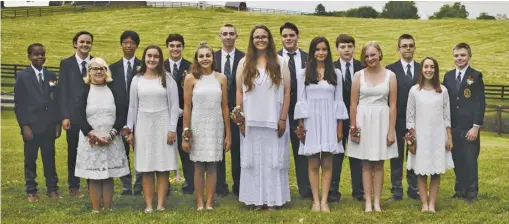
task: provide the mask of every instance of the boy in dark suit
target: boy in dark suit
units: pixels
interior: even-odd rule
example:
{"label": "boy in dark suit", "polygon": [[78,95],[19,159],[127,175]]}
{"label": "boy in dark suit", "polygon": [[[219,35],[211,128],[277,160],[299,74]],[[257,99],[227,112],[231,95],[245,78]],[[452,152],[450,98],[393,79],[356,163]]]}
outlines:
{"label": "boy in dark suit", "polygon": [[301,197],[312,198],[311,190],[309,181],[308,170],[308,161],[306,156],[298,154],[300,142],[295,132],[298,124],[296,120],[294,120],[294,111],[297,100],[297,84],[296,71],[305,68],[308,57],[307,53],[301,50],[298,46],[299,31],[296,25],[290,22],[285,22],[280,28],[281,42],[282,40],[283,48],[277,53],[281,56],[288,62],[288,66],[290,70],[291,80],[291,95],[288,115],[290,126],[290,137],[294,158],[297,183],[299,193]]}
{"label": "boy in dark suit", "polygon": [[[391,180],[392,186],[391,191],[393,195],[391,200],[402,200],[403,196],[402,177],[403,179],[403,163],[406,151],[408,156],[408,150],[405,150],[405,146],[404,137],[407,132],[406,125],[406,111],[409,91],[417,82],[420,69],[420,64],[414,61],[413,56],[416,48],[414,38],[408,34],[403,34],[398,39],[398,52],[400,53],[401,59],[385,67],[396,74],[397,82],[397,107],[396,132],[396,136],[398,148],[398,157],[391,159]],[[416,200],[420,199],[418,192],[417,177],[413,170],[407,170],[407,178],[408,188],[407,193],[408,197]]]}
{"label": "boy in dark suit", "polygon": [[[215,71],[225,74],[228,79],[228,104],[230,112],[236,105],[236,86],[235,84],[237,67],[239,62],[245,55],[245,53],[235,48],[235,42],[237,37],[238,37],[236,29],[232,24],[226,24],[220,29],[219,36],[222,42],[222,49],[215,52]],[[230,120],[232,141],[231,151],[231,164],[233,183],[232,190],[234,195],[238,196],[239,190],[241,168],[240,167],[240,138],[238,126],[232,121]],[[216,194],[220,196],[225,196],[229,194],[228,186],[226,180],[225,158],[223,153],[223,160],[218,163],[217,172],[217,179]]]}
{"label": "boy in dark suit", "polygon": [[[183,58],[182,54],[185,46],[184,37],[179,34],[169,34],[166,40],[166,47],[169,53],[169,58],[164,63],[164,67],[167,72],[172,75],[176,82],[178,87],[180,109],[183,110],[184,101],[183,92],[184,73],[189,71],[191,63]],[[189,154],[182,150],[182,138],[181,134],[183,130],[183,122],[182,117],[179,117],[177,128],[177,140],[178,148],[185,180],[181,191],[185,194],[193,194],[194,190],[194,163],[189,158]],[[168,188],[168,195],[171,191]],[[167,186],[170,188],[170,185]]]}
{"label": "boy in dark suit", "polygon": [[[348,114],[350,111],[350,98],[352,81],[355,73],[363,69],[362,63],[354,58],[355,46],[355,39],[351,36],[347,34],[340,34],[336,39],[336,48],[340,56],[338,60],[334,62],[335,68],[341,69],[343,76],[343,100],[348,111]],[[352,195],[356,200],[362,201],[364,193],[362,182],[362,165],[361,160],[354,158],[349,158],[351,173]],[[332,202],[340,200],[341,196],[339,189],[340,179],[344,157],[344,153],[340,153],[333,156],[333,171],[331,185],[329,192],[328,200]],[[350,120],[343,120],[343,139],[342,143],[344,148],[346,149],[346,144],[348,140],[350,127]]]}
{"label": "boy in dark suit", "polygon": [[443,85],[448,89],[450,101],[451,115],[451,123],[453,139],[453,145],[452,154],[455,168],[454,170],[456,178],[454,198],[461,198],[470,202],[478,199],[478,165],[477,161],[480,151],[480,126],[482,126],[485,112],[485,89],[483,81],[482,73],[470,67],[469,62],[472,55],[470,46],[465,43],[460,43],[453,48],[453,56],[456,68],[446,73],[444,77]]}
{"label": "boy in dark suit", "polygon": [[80,121],[81,119],[79,109],[80,107],[79,100],[83,92],[84,84],[83,76],[84,78],[87,74],[87,65],[91,58],[93,58],[90,54],[92,47],[93,39],[93,35],[87,31],[80,31],[73,38],[73,45],[76,50],[75,54],[61,61],[59,71],[60,77],[58,96],[58,101],[62,118],[62,127],[67,131],[68,159],[68,181],[69,191],[71,196],[83,197],[79,190],[80,186],[80,178],[75,176],[75,170],[80,128]]}
{"label": "boy in dark suit", "polygon": [[[136,50],[140,42],[140,37],[135,31],[127,30],[122,33],[120,37],[120,43],[123,53],[123,57],[118,61],[110,65],[110,69],[115,87],[120,90],[125,94],[122,99],[127,107],[123,108],[126,112],[126,117],[127,116],[130,86],[132,79],[136,73],[137,67],[141,65],[141,62],[135,55]],[[120,178],[123,186],[121,195],[129,195],[133,194],[132,176],[131,172],[127,175]],[[142,174],[135,171],[134,195],[142,195],[142,190],[141,180]],[[129,162],[130,145],[124,140],[125,149],[127,158]],[[127,117],[124,119],[127,120]]]}
{"label": "boy in dark suit", "polygon": [[43,45],[39,43],[34,43],[29,46],[27,50],[28,54],[28,59],[31,60],[31,65],[16,74],[16,79],[14,91],[15,112],[19,126],[20,126],[24,144],[24,167],[26,191],[28,195],[28,201],[33,202],[37,200],[36,163],[39,148],[41,148],[41,153],[43,162],[44,174],[46,180],[47,194],[51,199],[55,200],[59,198],[58,189],[58,178],[55,165],[55,139],[61,136],[61,127],[57,101],[56,100],[56,92],[57,78],[55,72],[50,71],[43,67],[45,60],[45,49]]}

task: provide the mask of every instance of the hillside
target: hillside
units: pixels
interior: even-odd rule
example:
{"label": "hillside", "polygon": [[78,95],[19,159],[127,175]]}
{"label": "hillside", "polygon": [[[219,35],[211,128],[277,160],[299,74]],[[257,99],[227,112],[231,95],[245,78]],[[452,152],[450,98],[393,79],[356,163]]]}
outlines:
{"label": "hillside", "polygon": [[[300,45],[306,52],[312,38],[319,35],[326,36],[333,46],[338,33],[348,33],[354,36],[357,42],[356,56],[359,57],[362,46],[367,41],[374,40],[380,43],[384,52],[383,64],[387,64],[397,60],[397,37],[403,33],[410,33],[416,38],[417,46],[416,57],[419,59],[426,56],[433,56],[439,61],[441,74],[454,67],[450,50],[457,42],[468,42],[473,48],[472,66],[485,74],[485,82],[492,84],[509,84],[509,66],[507,62],[509,58],[509,21],[442,20],[425,21],[417,20],[397,20],[281,15],[249,13],[218,9],[203,10],[186,8],[144,8],[113,11],[71,14],[3,20],[1,30],[2,44],[1,48],[2,63],[28,63],[26,56],[26,47],[33,42],[42,42],[47,48],[47,66],[58,66],[60,60],[73,54],[72,37],[80,30],[88,30],[95,35],[92,55],[106,58],[108,63],[113,63],[122,56],[119,41],[119,36],[123,30],[130,29],[135,30],[141,35],[141,46],[136,55],[141,56],[143,48],[149,44],[157,44],[164,47],[166,36],[171,32],[181,33],[186,39],[185,58],[192,59],[195,48],[200,41],[206,41],[217,50],[221,45],[217,35],[220,27],[226,22],[236,25],[239,31],[238,48],[243,49],[247,48],[247,37],[252,26],[258,23],[264,23],[270,27],[275,36],[279,37],[279,26],[286,21],[291,21],[299,26],[301,34]],[[276,45],[280,48],[282,42],[277,38]],[[335,51],[334,58],[338,57]]]}

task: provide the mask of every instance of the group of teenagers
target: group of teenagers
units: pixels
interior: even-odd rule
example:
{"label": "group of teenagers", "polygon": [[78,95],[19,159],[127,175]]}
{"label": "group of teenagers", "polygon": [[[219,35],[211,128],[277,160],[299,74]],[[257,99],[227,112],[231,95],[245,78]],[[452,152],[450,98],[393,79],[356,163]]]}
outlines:
{"label": "group of teenagers", "polygon": [[[225,168],[225,151],[231,154],[232,191],[240,201],[259,210],[264,209],[273,210],[290,201],[289,170],[291,145],[300,197],[312,199],[311,211],[329,212],[328,202],[340,201],[340,178],[345,156],[349,159],[353,199],[365,202],[365,212],[380,211],[384,160],[390,160],[392,201],[403,200],[403,163],[406,151],[407,167],[408,197],[422,202],[422,211],[434,212],[441,175],[453,167],[456,179],[454,198],[475,201],[478,194],[478,171],[477,160],[480,149],[479,127],[484,123],[485,99],[482,73],[468,65],[472,55],[469,44],[460,43],[451,50],[456,67],[440,78],[438,61],[428,56],[419,63],[413,59],[417,43],[410,34],[401,34],[395,47],[401,56],[400,60],[383,67],[381,47],[375,42],[366,42],[361,51],[360,61],[353,58],[356,47],[354,37],[341,33],[334,43],[340,58],[333,62],[333,51],[326,37],[314,37],[307,53],[298,47],[299,30],[295,24],[286,21],[279,29],[283,47],[278,53],[272,33],[266,25],[256,25],[251,29],[247,51],[243,52],[236,48],[237,30],[231,23],[221,26],[219,35],[223,47],[216,52],[204,41],[197,47],[192,63],[183,58],[184,37],[179,34],[169,34],[165,44],[169,56],[165,61],[162,49],[156,45],[149,45],[144,49],[141,60],[134,55],[140,44],[140,36],[134,31],[124,31],[119,38],[124,57],[109,66],[103,58],[91,56],[93,34],[81,30],[72,40],[75,54],[61,61],[58,80],[56,74],[44,67],[46,50],[41,43],[30,44],[27,51],[31,66],[16,74],[15,93],[15,111],[24,143],[26,193],[30,202],[37,201],[36,162],[39,147],[42,156],[48,196],[53,199],[60,198],[55,162],[55,139],[60,136],[62,127],[67,133],[68,159],[68,184],[70,196],[80,198],[80,178],[86,178],[93,211],[110,210],[114,189],[113,178],[120,178],[123,186],[121,195],[144,195],[146,213],[165,210],[166,197],[170,194],[169,171],[178,171],[180,157],[185,181],[181,189],[184,194],[195,194],[197,210],[213,210],[215,195],[224,196],[229,194]],[[129,154],[131,145],[134,151],[134,173],[130,169]],[[157,188],[157,208],[153,208],[154,188]]]}

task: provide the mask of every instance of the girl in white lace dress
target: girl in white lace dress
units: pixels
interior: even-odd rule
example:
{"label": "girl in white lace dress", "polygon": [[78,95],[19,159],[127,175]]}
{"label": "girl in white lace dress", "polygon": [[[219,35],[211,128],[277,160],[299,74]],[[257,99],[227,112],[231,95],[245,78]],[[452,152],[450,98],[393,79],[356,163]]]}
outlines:
{"label": "girl in white lace dress", "polygon": [[[344,153],[343,145],[341,143],[343,136],[343,125],[342,120],[348,119],[348,113],[343,101],[342,74],[339,69],[335,69],[332,60],[332,56],[329,43],[327,39],[323,37],[315,37],[311,42],[309,52],[309,57],[306,69],[302,69],[297,72],[297,102],[295,108],[294,119],[298,119],[299,127],[306,130],[306,135],[300,137],[299,155],[304,155],[308,157],[308,172],[313,198],[313,202],[312,211],[318,211],[329,212],[328,201],[328,196],[332,175],[332,164],[333,154]],[[322,169],[322,196],[320,201],[319,194],[319,174],[320,166]]]}
{"label": "girl in white lace dress", "polygon": [[[367,67],[356,73],[352,84],[350,117],[351,125],[350,138],[346,153],[350,157],[358,158],[363,161],[362,176],[365,195],[365,212],[371,212],[374,206],[375,211],[381,211],[380,202],[384,174],[383,170],[384,160],[398,157],[398,149],[395,140],[396,106],[397,81],[394,73],[381,66],[382,54],[380,46],[374,42],[368,42],[363,48],[361,54],[361,62]],[[374,202],[372,205],[372,188],[374,186]],[[360,136],[355,136],[356,129],[360,132]]]}
{"label": "girl in white lace dress", "polygon": [[142,59],[143,63],[131,83],[129,107],[127,125],[135,134],[129,136],[128,142],[134,146],[135,158],[135,169],[139,172],[143,172],[143,190],[146,206],[145,212],[152,212],[152,199],[154,191],[154,182],[155,174],[157,174],[157,196],[158,200],[157,210],[164,210],[168,186],[169,171],[178,169],[176,135],[176,128],[179,115],[179,102],[177,85],[172,76],[166,73],[163,66],[163,55],[161,49],[157,46],[151,45],[144,49]]}
{"label": "girl in white lace dress", "polygon": [[245,121],[240,127],[241,135],[241,169],[239,200],[248,205],[255,205],[257,209],[261,209],[265,206],[272,210],[276,206],[281,206],[290,200],[290,195],[288,171],[289,161],[289,133],[288,112],[290,100],[290,75],[288,66],[283,57],[277,55],[272,34],[266,25],[256,25],[251,31],[246,55],[239,63],[237,71],[237,91],[236,102],[244,113]]}
{"label": "girl in white lace dress", "polygon": [[89,192],[92,204],[93,212],[99,212],[102,199],[104,209],[110,209],[114,190],[114,185],[113,178],[123,176],[129,173],[128,161],[125,153],[124,144],[119,134],[123,123],[125,123],[125,103],[122,99],[121,90],[117,91],[112,85],[111,74],[105,61],[101,58],[95,57],[88,63],[87,76],[84,80],[86,84],[80,102],[80,111],[82,119],[80,128],[82,133],[79,138],[76,163],[75,176],[89,179]]}
{"label": "girl in white lace dress", "polygon": [[206,207],[209,210],[213,209],[214,199],[217,177],[217,163],[223,159],[223,150],[230,150],[231,141],[229,112],[227,102],[227,79],[225,75],[214,71],[214,52],[210,46],[202,42],[195,53],[194,61],[191,67],[191,73],[186,76],[184,84],[184,103],[183,126],[184,130],[189,129],[192,131],[193,135],[189,141],[183,138],[182,148],[186,152],[190,153],[190,160],[195,162],[194,175],[194,181],[197,210],[202,210],[204,207],[203,195],[205,178],[206,173],[207,196]]}
{"label": "girl in white lace dress", "polygon": [[[426,211],[435,212],[435,204],[439,188],[440,180],[440,174],[445,173],[447,169],[453,169],[454,165],[451,152],[453,146],[451,130],[449,95],[447,89],[439,83],[439,69],[437,61],[427,56],[421,63],[421,71],[418,80],[418,84],[411,88],[409,94],[407,108],[407,129],[414,131],[416,139],[415,150],[415,154],[408,154],[407,169],[414,171],[418,177],[419,194],[422,202],[422,211]],[[428,193],[427,176],[431,176],[431,180],[429,188],[429,203],[428,200]]]}

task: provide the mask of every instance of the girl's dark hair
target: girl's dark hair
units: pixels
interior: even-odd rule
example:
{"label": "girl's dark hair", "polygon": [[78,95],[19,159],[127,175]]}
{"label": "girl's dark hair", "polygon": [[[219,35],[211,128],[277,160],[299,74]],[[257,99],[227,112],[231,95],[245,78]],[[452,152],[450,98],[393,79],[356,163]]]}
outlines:
{"label": "girl's dark hair", "polygon": [[147,71],[146,62],[146,55],[147,51],[151,49],[155,49],[158,51],[159,55],[159,59],[160,59],[157,66],[156,65],[156,70],[157,74],[161,77],[161,83],[164,89],[167,86],[166,81],[166,70],[164,69],[163,62],[164,62],[163,55],[162,51],[160,47],[155,45],[148,45],[144,50],[142,57],[142,62],[140,68],[137,72],[138,75],[145,75],[143,74]]}
{"label": "girl's dark hair", "polygon": [[334,66],[332,60],[332,54],[328,40],[324,37],[314,37],[310,44],[309,53],[307,64],[305,71],[305,85],[313,84],[317,84],[318,82],[317,61],[315,57],[316,48],[319,43],[325,43],[328,52],[327,56],[325,60],[325,67],[323,79],[327,81],[328,83],[333,85],[337,85],[336,75],[335,73]]}
{"label": "girl's dark hair", "polygon": [[439,66],[437,60],[432,57],[425,57],[421,62],[421,69],[420,69],[417,83],[420,91],[424,85],[424,83],[426,79],[423,74],[424,64],[424,63],[426,60],[430,60],[433,62],[435,69],[435,71],[432,80],[431,80],[433,87],[437,93],[441,93],[442,91],[440,84],[439,70]]}

